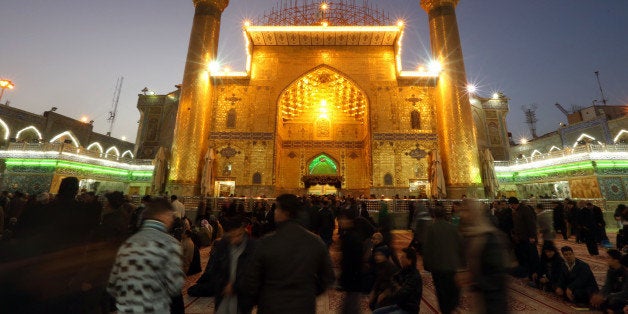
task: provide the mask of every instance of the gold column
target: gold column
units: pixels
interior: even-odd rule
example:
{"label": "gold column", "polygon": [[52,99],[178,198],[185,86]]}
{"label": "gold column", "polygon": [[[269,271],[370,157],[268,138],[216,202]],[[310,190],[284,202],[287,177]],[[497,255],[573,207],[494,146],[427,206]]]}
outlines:
{"label": "gold column", "polygon": [[202,160],[207,150],[208,136],[212,112],[211,102],[213,90],[208,68],[209,63],[215,59],[217,54],[221,15],[224,10],[229,4],[229,0],[193,0],[195,7],[195,11],[180,96],[176,123],[174,135],[168,182],[168,191],[172,194],[191,196],[200,194],[200,182],[202,167]]}
{"label": "gold column", "polygon": [[481,190],[481,174],[479,166],[478,149],[476,137],[476,131],[471,107],[466,89],[467,81],[455,10],[459,0],[420,0],[421,7],[428,13],[429,20],[431,48],[433,58],[441,63],[443,69],[439,77],[436,89],[436,100],[437,128],[439,139],[439,147],[441,154],[448,198],[457,198],[464,194],[470,197],[484,196]]}

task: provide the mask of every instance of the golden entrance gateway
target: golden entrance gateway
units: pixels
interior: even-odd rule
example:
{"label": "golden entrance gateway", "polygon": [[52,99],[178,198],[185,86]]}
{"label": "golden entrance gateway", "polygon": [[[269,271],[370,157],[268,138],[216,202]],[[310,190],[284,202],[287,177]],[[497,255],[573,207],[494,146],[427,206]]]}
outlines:
{"label": "golden entrance gateway", "polygon": [[[322,4],[308,1],[298,7],[299,15],[286,3],[285,10],[273,11],[258,22],[246,22],[243,28],[247,59],[244,72],[235,72],[219,67],[216,55],[221,12],[228,7],[228,0],[194,0],[196,8],[187,63],[181,90],[167,187],[170,193],[182,195],[204,194],[217,196],[232,188],[235,195],[276,195],[282,193],[324,193],[418,195],[436,189],[427,187],[437,179],[433,174],[440,173],[439,189],[449,197],[458,197],[463,194],[480,196],[481,182],[474,116],[484,115],[483,108],[472,108],[465,88],[466,80],[455,14],[456,0],[421,0],[421,6],[428,13],[433,52],[424,66],[408,71],[401,68],[402,38],[406,25],[401,21],[390,21],[386,14],[345,1]],[[420,49],[407,42],[402,50]],[[435,172],[435,165],[443,169]]]}

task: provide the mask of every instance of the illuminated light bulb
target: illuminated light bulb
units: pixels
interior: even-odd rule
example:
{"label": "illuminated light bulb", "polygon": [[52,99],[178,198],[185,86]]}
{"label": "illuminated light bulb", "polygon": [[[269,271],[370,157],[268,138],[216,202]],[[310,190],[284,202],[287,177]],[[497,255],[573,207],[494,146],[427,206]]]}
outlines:
{"label": "illuminated light bulb", "polygon": [[528,143],[528,139],[524,138],[521,138],[520,140],[520,144],[524,145]]}
{"label": "illuminated light bulb", "polygon": [[327,27],[329,25],[328,22],[324,21],[323,20],[322,25],[323,27]]}
{"label": "illuminated light bulb", "polygon": [[434,73],[438,73],[442,71],[443,67],[442,67],[441,63],[435,60],[431,60],[428,66],[430,72]]}
{"label": "illuminated light bulb", "polygon": [[477,91],[477,87],[473,84],[469,83],[466,88],[468,93],[475,93]]}
{"label": "illuminated light bulb", "polygon": [[216,73],[220,71],[220,63],[217,61],[210,61],[208,65],[208,69],[210,72],[211,73]]}
{"label": "illuminated light bulb", "polygon": [[494,94],[493,92],[492,98],[494,99],[498,99],[499,97],[499,93],[495,92]]}
{"label": "illuminated light bulb", "polygon": [[399,27],[403,27],[405,23],[403,20],[398,20],[397,22],[397,26]]}
{"label": "illuminated light bulb", "polygon": [[419,66],[418,69],[419,72],[425,72],[425,67],[423,66]]}
{"label": "illuminated light bulb", "polygon": [[322,4],[321,2],[320,9],[323,10],[327,10],[329,7],[327,3],[323,2]]}
{"label": "illuminated light bulb", "polygon": [[82,116],[80,120],[82,121],[80,122],[87,123],[89,120],[87,116]]}
{"label": "illuminated light bulb", "polygon": [[249,20],[245,20],[244,22],[244,26],[248,27],[251,26],[251,22]]}

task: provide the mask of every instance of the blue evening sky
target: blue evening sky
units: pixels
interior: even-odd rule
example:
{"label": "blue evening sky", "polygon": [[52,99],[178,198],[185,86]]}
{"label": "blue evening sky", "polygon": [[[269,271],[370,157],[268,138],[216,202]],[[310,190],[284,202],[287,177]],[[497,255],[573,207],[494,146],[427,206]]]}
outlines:
{"label": "blue evening sky", "polygon": [[[124,76],[117,121],[112,134],[117,137],[126,136],[130,141],[135,139],[139,114],[136,108],[137,95],[145,86],[158,93],[170,92],[181,82],[194,8],[191,0],[2,0],[0,7],[0,77],[11,79],[16,85],[15,90],[5,92],[2,103],[8,99],[11,106],[39,113],[56,106],[59,113],[78,118],[85,114],[95,121],[95,131],[104,132],[109,128],[106,119],[111,108],[116,78]],[[501,91],[511,99],[511,110],[508,117],[509,128],[516,139],[529,133],[523,119],[522,105],[538,104],[538,133],[542,134],[553,130],[566,119],[554,106],[557,101],[569,110],[573,105],[586,106],[601,98],[594,72],[599,70],[608,103],[612,105],[628,105],[628,0],[461,0],[457,10],[468,79],[480,85],[480,95],[489,96],[494,91]],[[388,12],[393,19],[402,18],[406,21],[403,61],[406,69],[413,67],[429,58],[429,39],[427,15],[419,6],[419,0],[369,0],[372,4]],[[276,4],[278,0],[232,0],[223,15],[219,52],[220,59],[235,70],[244,69],[244,51],[241,27],[243,19],[256,17]]]}

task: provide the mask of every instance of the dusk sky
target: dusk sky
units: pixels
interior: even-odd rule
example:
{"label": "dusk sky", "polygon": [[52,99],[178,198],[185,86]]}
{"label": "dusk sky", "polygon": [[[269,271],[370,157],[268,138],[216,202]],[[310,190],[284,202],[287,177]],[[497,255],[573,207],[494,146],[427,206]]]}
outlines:
{"label": "dusk sky", "polygon": [[[138,94],[145,86],[159,94],[173,91],[182,78],[194,8],[191,0],[110,0],[104,1],[82,0],[2,0],[0,5],[0,78],[11,79],[16,85],[15,89],[6,92],[1,102],[9,100],[11,106],[41,114],[52,107],[59,107],[57,112],[77,119],[84,115],[95,121],[95,130],[104,133],[109,128],[106,119],[111,108],[116,80],[121,75],[124,79],[113,136],[135,141],[139,113],[136,107]],[[538,103],[538,135],[555,130],[567,118],[553,106],[557,101],[569,110],[575,105],[584,107],[601,98],[594,72],[598,71],[609,105],[628,105],[628,0],[461,0],[457,12],[468,79],[479,85],[481,95],[488,97],[495,91],[501,91],[511,99],[508,125],[516,140],[528,133],[521,106]],[[427,14],[419,7],[419,0],[369,0],[372,4],[387,11],[393,20],[401,18],[406,21],[403,56],[405,69],[413,69],[430,58]],[[241,29],[243,19],[254,19],[276,4],[278,0],[232,0],[223,15],[219,51],[220,61],[235,70],[244,70],[244,42]]]}

